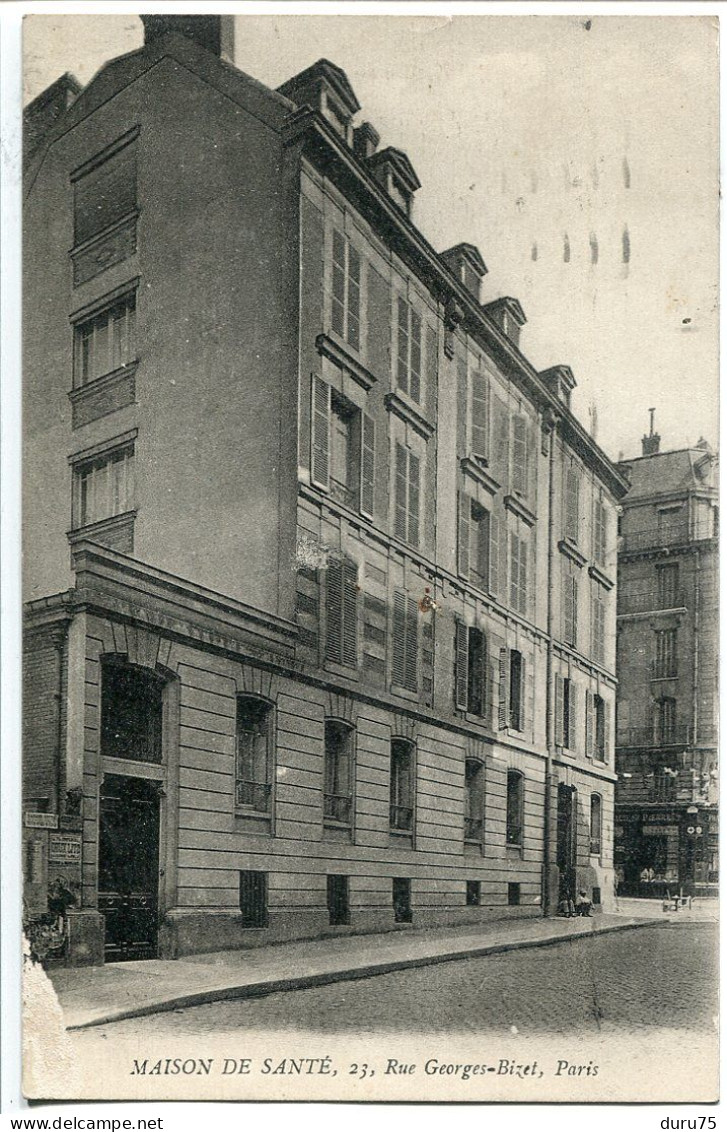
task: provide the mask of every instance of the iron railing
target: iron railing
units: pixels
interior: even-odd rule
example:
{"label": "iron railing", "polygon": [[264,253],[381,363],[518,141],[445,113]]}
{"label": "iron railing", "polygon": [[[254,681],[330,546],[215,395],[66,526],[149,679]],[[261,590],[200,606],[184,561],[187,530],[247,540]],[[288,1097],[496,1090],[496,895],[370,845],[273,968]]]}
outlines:
{"label": "iron railing", "polygon": [[616,746],[620,748],[639,747],[650,749],[672,746],[683,746],[691,743],[691,728],[687,723],[677,722],[672,728],[661,728],[652,726],[628,727],[619,728],[617,732]]}
{"label": "iron railing", "polygon": [[238,807],[252,810],[258,813],[270,813],[271,785],[266,783],[260,783],[247,780],[238,780],[236,784],[236,803]]}
{"label": "iron railing", "polygon": [[711,520],[689,524],[686,519],[682,522],[668,527],[652,527],[620,534],[619,553],[627,553],[632,551],[652,548],[657,549],[664,547],[704,540],[713,538],[716,534],[715,522]]}
{"label": "iron railing", "polygon": [[621,589],[618,594],[618,614],[640,613],[664,610],[685,608],[687,603],[686,591],[681,587],[677,587],[673,593],[661,593],[657,590],[630,594]]}

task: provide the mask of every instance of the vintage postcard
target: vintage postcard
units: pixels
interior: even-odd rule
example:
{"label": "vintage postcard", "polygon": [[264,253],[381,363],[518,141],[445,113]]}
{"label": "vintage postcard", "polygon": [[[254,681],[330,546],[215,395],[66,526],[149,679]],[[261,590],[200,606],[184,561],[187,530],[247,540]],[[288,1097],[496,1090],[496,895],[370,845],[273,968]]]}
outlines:
{"label": "vintage postcard", "polygon": [[153,12],[31,13],[23,23],[23,656],[24,1090],[29,1099],[549,1102],[709,1102],[717,1100],[718,204],[718,22],[713,15],[511,14],[410,4],[401,10],[205,14],[156,3]]}

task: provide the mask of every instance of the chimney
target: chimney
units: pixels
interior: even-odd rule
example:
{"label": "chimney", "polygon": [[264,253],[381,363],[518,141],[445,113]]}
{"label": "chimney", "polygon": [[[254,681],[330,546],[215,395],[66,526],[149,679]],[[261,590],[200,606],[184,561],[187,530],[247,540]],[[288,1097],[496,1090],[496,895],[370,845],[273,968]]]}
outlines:
{"label": "chimney", "polygon": [[23,138],[24,162],[31,158],[60,117],[67,111],[82,90],[81,83],[68,71],[47,88],[26,107],[23,114]]}
{"label": "chimney", "polygon": [[234,17],[230,15],[221,16],[149,15],[141,15],[144,28],[144,40],[147,45],[170,33],[174,33],[187,37],[202,47],[230,63],[234,63]]}
{"label": "chimney", "polygon": [[659,453],[660,443],[660,435],[654,431],[654,425],[655,407],[649,408],[650,420],[650,432],[642,438],[642,452],[643,456],[651,456]]}
{"label": "chimney", "polygon": [[365,160],[371,157],[375,153],[380,141],[380,136],[373,126],[368,122],[364,122],[354,130],[353,139],[353,143],[354,151],[360,159]]}

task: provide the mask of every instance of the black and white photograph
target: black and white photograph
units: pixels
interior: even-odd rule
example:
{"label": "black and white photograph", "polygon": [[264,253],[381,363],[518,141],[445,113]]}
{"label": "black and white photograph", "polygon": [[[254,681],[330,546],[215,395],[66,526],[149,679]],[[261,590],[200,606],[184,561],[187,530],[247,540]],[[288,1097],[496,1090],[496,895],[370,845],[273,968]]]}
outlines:
{"label": "black and white photograph", "polygon": [[22,31],[22,672],[22,832],[23,1092],[28,1101],[195,1101],[707,1103],[718,1101],[718,500],[719,32],[717,15],[650,12],[650,4],[492,14],[489,4],[321,5],[312,13],[154,3],[145,15],[118,6],[26,11]]}

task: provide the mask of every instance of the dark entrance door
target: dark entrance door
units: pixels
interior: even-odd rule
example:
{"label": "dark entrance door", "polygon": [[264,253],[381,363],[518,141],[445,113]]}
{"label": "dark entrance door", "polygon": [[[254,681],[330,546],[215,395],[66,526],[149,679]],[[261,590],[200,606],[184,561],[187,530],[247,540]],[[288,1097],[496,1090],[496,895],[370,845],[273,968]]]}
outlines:
{"label": "dark entrance door", "polygon": [[105,956],[108,961],[154,958],[157,954],[159,869],[159,831],[160,819],[159,784],[155,781],[118,775],[105,775],[101,791],[99,850],[99,910],[105,917]]}
{"label": "dark entrance door", "polygon": [[576,793],[575,788],[559,783],[558,790],[557,819],[557,848],[556,861],[559,871],[559,900],[569,899],[575,901],[576,891]]}

